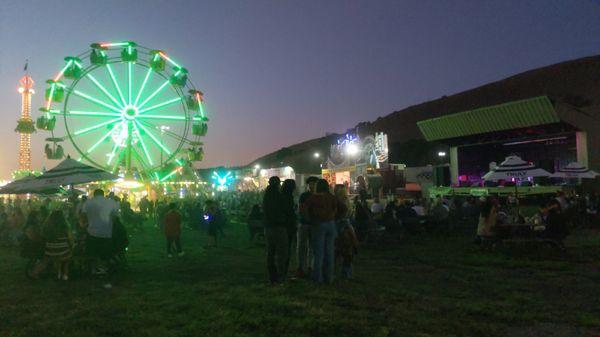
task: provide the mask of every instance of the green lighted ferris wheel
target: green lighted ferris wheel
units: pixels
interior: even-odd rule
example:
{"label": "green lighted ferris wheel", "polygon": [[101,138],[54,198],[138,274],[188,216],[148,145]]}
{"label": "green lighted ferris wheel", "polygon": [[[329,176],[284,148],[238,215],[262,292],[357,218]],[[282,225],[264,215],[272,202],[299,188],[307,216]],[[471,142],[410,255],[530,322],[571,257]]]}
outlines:
{"label": "green lighted ferris wheel", "polygon": [[136,176],[141,179],[164,181],[182,169],[186,163],[203,160],[202,137],[206,136],[208,119],[205,115],[203,93],[195,88],[188,76],[188,71],[176,62],[163,51],[139,46],[134,41],[109,43],[92,43],[91,49],[77,56],[65,57],[65,64],[56,77],[47,81],[48,85],[45,93],[46,105],[39,110],[43,112],[36,122],[36,127],[52,133],[46,140],[45,152],[48,159],[62,159],[65,151],[61,142],[67,142],[77,153],[78,159],[108,171]]}

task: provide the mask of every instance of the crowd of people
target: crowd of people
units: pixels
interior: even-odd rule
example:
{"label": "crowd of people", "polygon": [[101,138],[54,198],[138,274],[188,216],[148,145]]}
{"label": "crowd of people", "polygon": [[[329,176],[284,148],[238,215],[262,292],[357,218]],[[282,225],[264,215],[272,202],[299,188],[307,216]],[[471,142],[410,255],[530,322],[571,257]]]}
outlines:
{"label": "crowd of people", "polygon": [[502,198],[490,197],[462,197],[422,199],[417,197],[388,197],[382,200],[376,196],[369,201],[365,191],[360,191],[351,203],[346,185],[330,186],[327,180],[311,176],[305,181],[306,191],[298,191],[295,180],[289,179],[282,181],[277,177],[271,177],[267,188],[261,192],[242,192],[220,193],[216,199],[205,197],[149,200],[146,196],[138,202],[135,211],[127,196],[119,197],[97,189],[90,198],[72,196],[66,201],[52,201],[48,199],[14,199],[0,200],[0,242],[21,247],[21,254],[25,257],[37,259],[38,263],[31,268],[29,276],[36,279],[53,264],[58,279],[68,280],[72,261],[85,256],[86,268],[93,274],[106,274],[114,264],[125,259],[124,253],[128,244],[128,231],[132,233],[144,231],[147,226],[158,228],[165,238],[165,255],[170,258],[184,255],[181,236],[184,228],[204,230],[208,236],[204,247],[208,249],[218,246],[230,219],[247,223],[250,240],[263,239],[266,244],[267,269],[268,279],[271,284],[280,284],[292,278],[309,278],[318,283],[331,283],[336,273],[345,278],[353,277],[353,261],[360,243],[384,236],[396,241],[407,234],[450,228],[452,223],[463,222],[472,223],[478,243],[496,242],[503,236],[502,224],[524,222],[529,222],[545,226],[544,236],[561,244],[573,225],[590,223],[597,218],[600,198],[594,194],[581,195],[559,192],[555,197],[537,200],[537,204],[542,205],[534,215],[526,218],[520,212],[517,198],[511,195]]}
{"label": "crowd of people", "polygon": [[337,184],[332,191],[327,180],[311,177],[306,180],[307,191],[303,192],[296,203],[294,196],[296,189],[295,180],[287,179],[281,183],[279,178],[275,176],[269,179],[269,185],[265,191],[262,204],[264,215],[265,238],[267,247],[267,266],[270,284],[280,284],[287,280],[294,239],[296,240],[297,266],[295,277],[303,277],[308,276],[317,283],[332,283],[336,260],[342,265],[342,276],[352,277],[352,259],[358,248],[358,241],[353,227],[349,220],[349,210],[350,206],[346,186]]}

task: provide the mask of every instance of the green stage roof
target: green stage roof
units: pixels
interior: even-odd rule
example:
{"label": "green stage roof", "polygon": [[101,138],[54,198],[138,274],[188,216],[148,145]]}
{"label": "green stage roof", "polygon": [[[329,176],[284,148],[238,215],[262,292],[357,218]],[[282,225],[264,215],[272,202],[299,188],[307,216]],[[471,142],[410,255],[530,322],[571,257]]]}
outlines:
{"label": "green stage roof", "polygon": [[545,96],[538,97],[501,104],[457,113],[417,122],[419,128],[427,141],[433,141],[513,129],[523,128],[538,125],[556,123],[560,121],[558,116],[550,100]]}

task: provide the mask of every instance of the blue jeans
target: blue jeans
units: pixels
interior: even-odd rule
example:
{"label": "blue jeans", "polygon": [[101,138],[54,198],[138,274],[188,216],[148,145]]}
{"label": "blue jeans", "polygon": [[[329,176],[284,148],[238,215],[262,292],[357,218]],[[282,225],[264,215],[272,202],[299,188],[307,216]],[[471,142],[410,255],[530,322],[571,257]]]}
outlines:
{"label": "blue jeans", "polygon": [[320,223],[314,226],[311,231],[314,251],[313,274],[313,280],[318,283],[330,283],[333,281],[334,265],[334,242],[337,235],[336,225],[334,221]]}

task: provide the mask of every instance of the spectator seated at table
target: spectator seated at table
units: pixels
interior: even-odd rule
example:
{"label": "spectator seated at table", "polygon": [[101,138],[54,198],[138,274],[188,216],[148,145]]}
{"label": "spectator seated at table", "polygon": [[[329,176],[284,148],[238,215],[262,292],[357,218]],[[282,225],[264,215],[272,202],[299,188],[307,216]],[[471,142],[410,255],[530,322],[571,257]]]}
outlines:
{"label": "spectator seated at table", "polygon": [[554,241],[559,245],[561,249],[565,249],[563,241],[569,233],[569,230],[565,219],[562,212],[561,206],[558,200],[554,199],[555,200],[550,201],[547,208],[546,224],[546,228],[544,232],[544,237]]}
{"label": "spectator seated at table", "polygon": [[482,203],[481,208],[477,230],[477,242],[481,245],[486,245],[486,247],[488,243],[495,243],[496,237],[495,229],[497,218],[497,205],[489,198]]}

